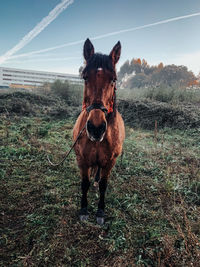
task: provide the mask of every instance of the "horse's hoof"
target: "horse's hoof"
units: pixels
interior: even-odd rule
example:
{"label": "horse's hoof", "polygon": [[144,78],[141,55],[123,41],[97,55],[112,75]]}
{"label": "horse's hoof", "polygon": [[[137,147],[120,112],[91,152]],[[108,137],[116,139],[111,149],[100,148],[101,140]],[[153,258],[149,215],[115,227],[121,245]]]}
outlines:
{"label": "horse's hoof", "polygon": [[80,213],[79,211],[79,215],[80,221],[87,221],[89,216],[88,213],[87,208],[81,208]]}
{"label": "horse's hoof", "polygon": [[104,217],[96,217],[97,224],[102,225],[104,224]]}
{"label": "horse's hoof", "polygon": [[105,214],[103,210],[104,209],[98,209],[96,214],[96,218],[97,224],[102,225],[104,224],[104,218]]}
{"label": "horse's hoof", "polygon": [[79,215],[80,221],[87,221],[89,216],[90,215]]}

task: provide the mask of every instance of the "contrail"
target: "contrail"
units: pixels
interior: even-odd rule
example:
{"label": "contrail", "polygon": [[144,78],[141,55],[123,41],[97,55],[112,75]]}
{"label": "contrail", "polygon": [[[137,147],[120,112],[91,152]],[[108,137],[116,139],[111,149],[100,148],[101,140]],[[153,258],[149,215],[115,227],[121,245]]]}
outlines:
{"label": "contrail", "polygon": [[11,49],[4,54],[4,55],[0,57],[0,64],[1,64],[7,60],[14,54],[21,49],[37,36],[40,32],[44,30],[52,21],[56,19],[58,15],[64,11],[68,6],[74,2],[74,0],[62,0],[54,9],[50,11],[50,13],[39,22],[31,31],[20,40],[20,42]]}
{"label": "contrail", "polygon": [[53,58],[37,59],[28,59],[27,61],[27,59],[23,61],[11,61],[13,60],[6,61],[9,63],[27,63],[42,62],[57,61],[66,61],[74,59],[81,59],[81,57],[77,57],[73,56],[75,57],[65,57],[59,58],[61,57],[57,58]]}
{"label": "contrail", "polygon": [[[69,46],[71,46],[83,43],[86,40],[84,39],[81,40],[72,42],[65,44],[57,46],[56,46],[49,48],[39,50],[26,53],[21,54],[14,56],[10,57],[10,59],[18,58],[23,57],[29,56],[33,55],[47,52],[61,48]],[[90,39],[92,39],[91,37]]]}
{"label": "contrail", "polygon": [[[177,17],[172,18],[144,25],[127,29],[125,29],[108,33],[90,38],[91,40],[95,40],[102,39],[107,37],[134,31],[138,30],[155,26],[172,22],[189,18],[197,16],[200,16],[200,12],[196,13],[195,13]],[[86,40],[84,39],[76,41],[72,42],[71,42],[56,46],[31,52],[18,55],[11,57],[12,58],[16,58],[25,57],[31,55],[43,53],[61,48],[67,47],[68,46],[72,46],[83,43]]]}

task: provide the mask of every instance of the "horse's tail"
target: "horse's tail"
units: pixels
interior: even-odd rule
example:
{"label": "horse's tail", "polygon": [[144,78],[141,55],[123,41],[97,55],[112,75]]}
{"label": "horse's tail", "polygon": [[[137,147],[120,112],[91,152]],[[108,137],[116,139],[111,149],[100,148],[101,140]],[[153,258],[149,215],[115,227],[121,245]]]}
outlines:
{"label": "horse's tail", "polygon": [[124,150],[123,148],[121,153],[120,160],[120,164],[122,167],[122,163],[124,155]]}
{"label": "horse's tail", "polygon": [[94,187],[97,187],[99,183],[100,179],[100,175],[101,169],[98,165],[98,168],[96,172],[94,184]]}

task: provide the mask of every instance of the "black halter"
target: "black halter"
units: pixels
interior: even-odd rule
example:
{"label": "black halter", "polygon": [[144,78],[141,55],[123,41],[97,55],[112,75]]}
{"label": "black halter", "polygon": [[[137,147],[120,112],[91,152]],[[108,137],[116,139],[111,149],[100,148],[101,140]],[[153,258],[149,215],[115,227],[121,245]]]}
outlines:
{"label": "black halter", "polygon": [[100,103],[93,103],[93,104],[87,107],[86,109],[88,113],[92,110],[95,109],[99,109],[105,113],[107,115],[108,110],[104,107],[105,106]]}

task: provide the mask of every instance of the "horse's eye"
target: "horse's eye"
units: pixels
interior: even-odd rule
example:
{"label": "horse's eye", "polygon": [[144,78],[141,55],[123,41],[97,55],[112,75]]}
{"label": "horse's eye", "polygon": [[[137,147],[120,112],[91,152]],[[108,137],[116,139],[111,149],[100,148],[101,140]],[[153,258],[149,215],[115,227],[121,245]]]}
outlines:
{"label": "horse's eye", "polygon": [[112,80],[111,83],[112,87],[115,83],[115,80]]}
{"label": "horse's eye", "polygon": [[82,77],[84,80],[85,81],[89,80],[88,79],[88,75],[87,77],[86,75]]}
{"label": "horse's eye", "polygon": [[88,78],[86,76],[85,78],[83,78],[86,85],[88,82]]}

